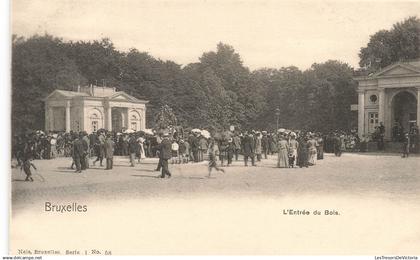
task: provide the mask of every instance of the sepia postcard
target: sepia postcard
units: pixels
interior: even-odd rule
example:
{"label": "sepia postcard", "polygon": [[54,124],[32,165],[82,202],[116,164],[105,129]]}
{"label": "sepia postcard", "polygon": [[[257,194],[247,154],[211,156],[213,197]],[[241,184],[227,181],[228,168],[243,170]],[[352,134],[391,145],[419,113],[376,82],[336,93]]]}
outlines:
{"label": "sepia postcard", "polygon": [[194,255],[327,255],[368,255],[380,259],[417,259],[420,254],[420,2],[416,1],[230,0],[14,0],[10,2],[11,36],[11,141],[9,254],[17,256]]}

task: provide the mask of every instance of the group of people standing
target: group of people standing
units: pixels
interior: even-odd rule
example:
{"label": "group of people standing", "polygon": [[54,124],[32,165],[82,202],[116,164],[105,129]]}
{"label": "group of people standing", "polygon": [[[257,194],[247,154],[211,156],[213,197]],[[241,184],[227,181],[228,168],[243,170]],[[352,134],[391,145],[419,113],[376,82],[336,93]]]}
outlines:
{"label": "group of people standing", "polygon": [[[228,167],[242,155],[244,166],[255,166],[269,155],[277,155],[277,167],[281,168],[298,167],[308,167],[316,164],[316,160],[322,160],[324,151],[324,136],[319,133],[296,131],[286,131],[271,132],[263,131],[227,132],[210,136],[205,136],[198,132],[187,132],[180,134],[165,132],[147,138],[140,132],[117,134],[111,131],[101,130],[88,135],[85,131],[77,132],[66,133],[67,139],[72,140],[70,144],[72,161],[71,168],[80,173],[99,162],[101,168],[105,159],[105,170],[113,169],[113,158],[117,153],[117,147],[123,155],[129,157],[131,167],[135,166],[147,153],[148,148],[146,146],[147,140],[155,139],[154,149],[159,160],[156,170],[161,172],[160,178],[171,177],[168,165],[170,161],[175,164],[192,163],[201,162],[208,158],[209,177],[213,169],[224,172],[223,167]],[[334,134],[334,151],[337,156],[341,156],[341,142],[338,134]],[[27,147],[24,152],[26,158],[33,158],[33,151]],[[31,164],[26,163],[25,169]]]}

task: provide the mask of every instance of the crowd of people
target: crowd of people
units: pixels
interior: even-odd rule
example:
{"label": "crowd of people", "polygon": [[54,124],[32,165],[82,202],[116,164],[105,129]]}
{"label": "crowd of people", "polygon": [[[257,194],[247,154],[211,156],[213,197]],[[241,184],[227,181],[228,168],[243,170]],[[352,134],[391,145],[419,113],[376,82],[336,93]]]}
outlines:
{"label": "crowd of people", "polygon": [[[30,161],[34,159],[52,159],[58,156],[72,157],[71,167],[79,173],[97,163],[106,170],[113,169],[113,155],[129,156],[130,166],[134,167],[142,158],[153,157],[160,157],[156,170],[162,172],[161,177],[171,176],[169,171],[168,164],[184,164],[201,162],[205,160],[209,160],[208,171],[210,176],[213,169],[224,172],[223,168],[231,166],[233,161],[239,161],[239,155],[243,156],[244,166],[255,166],[269,155],[277,155],[277,167],[282,168],[296,167],[305,168],[316,165],[316,161],[324,158],[324,152],[341,156],[341,152],[366,152],[367,144],[370,140],[364,136],[360,139],[355,131],[346,132],[342,131],[335,131],[325,134],[314,132],[280,129],[274,132],[262,131],[226,131],[210,133],[208,131],[195,129],[191,131],[185,131],[179,132],[171,130],[150,133],[129,131],[116,132],[102,129],[90,134],[83,132],[55,132],[45,133],[41,131],[37,131],[14,137],[12,145],[14,157],[27,175],[27,180],[32,181],[30,167],[36,168]],[[403,155],[408,156],[412,143],[409,136],[403,140]]]}
{"label": "crowd of people", "polygon": [[337,133],[323,137],[320,133],[306,133],[299,131],[288,131],[284,129],[277,132],[269,133],[265,131],[234,132],[226,131],[222,133],[217,133],[212,136],[206,131],[192,131],[183,133],[171,132],[147,134],[141,131],[137,132],[115,132],[102,129],[90,134],[83,132],[55,132],[45,133],[41,131],[37,131],[18,136],[13,139],[12,147],[14,156],[27,175],[27,180],[32,180],[30,171],[31,159],[52,159],[58,156],[72,157],[71,167],[79,173],[97,163],[103,168],[105,162],[105,170],[113,169],[113,155],[128,156],[132,167],[144,157],[160,157],[156,170],[162,170],[162,177],[170,176],[167,165],[169,161],[174,164],[181,164],[209,160],[209,175],[214,168],[223,171],[221,167],[230,166],[234,160],[238,161],[240,153],[244,158],[244,167],[250,163],[254,166],[263,159],[267,159],[267,155],[278,153],[278,167],[307,167],[315,164],[316,160],[323,159],[324,146],[339,156],[343,149],[342,140]]}

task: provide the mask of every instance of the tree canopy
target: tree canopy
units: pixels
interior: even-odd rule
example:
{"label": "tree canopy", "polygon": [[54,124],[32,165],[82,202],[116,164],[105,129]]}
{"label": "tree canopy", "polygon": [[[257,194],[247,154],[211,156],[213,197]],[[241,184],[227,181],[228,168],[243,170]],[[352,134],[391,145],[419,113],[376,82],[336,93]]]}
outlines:
{"label": "tree canopy", "polygon": [[[44,98],[55,89],[75,90],[78,85],[93,84],[114,87],[138,98],[149,100],[146,123],[148,128],[160,127],[167,124],[167,116],[161,116],[169,113],[171,124],[175,123],[180,126],[198,128],[228,129],[230,125],[245,129],[273,129],[276,125],[275,109],[280,109],[280,127],[295,128],[303,128],[311,130],[349,129],[355,127],[355,113],[350,111],[350,104],[356,103],[356,84],[352,79],[354,71],[348,64],[333,60],[314,64],[308,69],[304,71],[292,66],[278,69],[266,68],[251,71],[244,65],[240,56],[231,45],[218,42],[216,50],[203,53],[196,63],[187,64],[183,66],[174,62],[157,59],[147,53],[134,49],[124,52],[117,50],[110,39],[68,42],[50,35],[36,35],[29,38],[13,36],[12,53],[12,125],[14,131],[23,131],[27,129],[44,129]],[[372,36],[367,46],[360,50],[360,65],[369,70],[375,70],[399,60],[419,57],[419,19],[411,17],[402,22],[395,24],[391,30],[381,30]]]}
{"label": "tree canopy", "polygon": [[378,70],[398,61],[403,61],[420,58],[420,19],[414,16],[406,19],[393,25],[392,29],[388,30],[381,30],[370,37],[370,40],[366,47],[362,47],[359,54],[360,60],[359,65],[368,72],[373,72]]}

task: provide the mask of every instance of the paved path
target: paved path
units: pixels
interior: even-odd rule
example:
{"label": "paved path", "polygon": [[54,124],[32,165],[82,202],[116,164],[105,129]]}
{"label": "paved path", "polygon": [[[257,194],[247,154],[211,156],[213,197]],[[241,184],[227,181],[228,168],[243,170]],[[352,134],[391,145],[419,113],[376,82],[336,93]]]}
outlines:
{"label": "paved path", "polygon": [[[13,212],[11,222],[11,249],[13,254],[19,249],[54,249],[65,255],[65,250],[87,250],[98,249],[102,254],[108,249],[114,254],[360,254],[388,255],[393,254],[420,254],[420,157],[403,159],[395,155],[374,155],[344,154],[340,159],[329,154],[315,166],[305,169],[277,169],[275,156],[265,160],[256,167],[243,167],[243,161],[235,162],[233,166],[225,168],[226,174],[214,173],[213,178],[205,178],[208,169],[205,163],[182,165],[169,165],[173,176],[169,179],[156,178],[156,159],[147,159],[135,167],[128,167],[128,159],[117,157],[114,170],[104,171],[98,167],[92,168],[79,175],[68,169],[71,160],[63,158],[47,161],[34,161],[46,181],[23,182],[24,176],[15,168],[12,172],[12,188]],[[84,213],[69,213],[45,212],[44,208],[47,201],[57,205],[75,203],[87,206],[88,211]],[[308,210],[310,215],[294,215],[284,214],[290,210]],[[340,215],[325,215],[325,210],[338,213]],[[316,210],[322,215],[313,215]]]}

